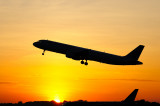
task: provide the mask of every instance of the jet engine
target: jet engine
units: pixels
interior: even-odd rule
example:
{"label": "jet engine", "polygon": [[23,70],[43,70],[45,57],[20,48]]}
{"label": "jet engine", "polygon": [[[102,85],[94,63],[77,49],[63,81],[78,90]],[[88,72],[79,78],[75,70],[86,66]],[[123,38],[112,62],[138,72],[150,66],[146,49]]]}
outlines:
{"label": "jet engine", "polygon": [[67,54],[66,52],[66,57],[69,58],[71,58],[75,60],[80,60],[80,56],[76,53],[74,53],[68,52]]}

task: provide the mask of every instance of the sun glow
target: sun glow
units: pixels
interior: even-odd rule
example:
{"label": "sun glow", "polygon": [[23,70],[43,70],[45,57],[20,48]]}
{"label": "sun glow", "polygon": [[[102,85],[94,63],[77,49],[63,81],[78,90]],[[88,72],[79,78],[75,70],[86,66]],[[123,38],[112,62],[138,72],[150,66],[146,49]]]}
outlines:
{"label": "sun glow", "polygon": [[61,101],[61,100],[57,94],[54,99],[54,100],[56,103],[60,103]]}
{"label": "sun glow", "polygon": [[60,100],[58,99],[53,100],[57,103],[60,103]]}

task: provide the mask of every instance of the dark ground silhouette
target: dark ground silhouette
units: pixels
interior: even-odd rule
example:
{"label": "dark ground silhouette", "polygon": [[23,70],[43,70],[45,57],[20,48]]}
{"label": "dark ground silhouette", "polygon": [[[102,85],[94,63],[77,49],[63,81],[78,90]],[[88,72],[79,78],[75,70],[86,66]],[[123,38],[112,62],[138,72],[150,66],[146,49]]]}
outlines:
{"label": "dark ground silhouette", "polygon": [[65,101],[61,103],[57,103],[54,101],[40,101],[28,102],[24,103],[20,102],[16,103],[12,104],[14,103],[0,103],[0,106],[160,106],[160,104],[155,102],[150,102],[143,100],[136,101],[132,103],[115,102],[89,102],[81,100],[77,100],[79,101]]}

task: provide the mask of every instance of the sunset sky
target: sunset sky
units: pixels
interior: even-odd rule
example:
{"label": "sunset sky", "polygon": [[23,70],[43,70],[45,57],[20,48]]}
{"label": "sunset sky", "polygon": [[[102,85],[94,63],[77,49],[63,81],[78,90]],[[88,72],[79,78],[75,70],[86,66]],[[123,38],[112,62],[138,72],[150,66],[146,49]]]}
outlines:
{"label": "sunset sky", "polygon": [[[14,103],[20,101],[26,102],[29,101],[48,101],[58,99],[61,101],[65,100],[70,101],[78,100],[80,99],[90,101],[119,101],[123,100],[135,89],[139,89],[139,90],[136,100],[144,99],[149,101],[160,102],[160,0],[0,0],[0,81],[0,103],[6,103],[10,102]],[[139,60],[143,62],[143,65],[121,66],[105,64],[92,61],[90,61],[88,66],[81,65],[80,61],[76,61],[65,57],[64,55],[46,51],[45,55],[43,57],[42,54],[43,50],[34,47],[32,43],[41,39],[46,39],[78,46],[92,49],[123,56],[127,54],[139,45],[145,45],[144,51],[143,51]]]}

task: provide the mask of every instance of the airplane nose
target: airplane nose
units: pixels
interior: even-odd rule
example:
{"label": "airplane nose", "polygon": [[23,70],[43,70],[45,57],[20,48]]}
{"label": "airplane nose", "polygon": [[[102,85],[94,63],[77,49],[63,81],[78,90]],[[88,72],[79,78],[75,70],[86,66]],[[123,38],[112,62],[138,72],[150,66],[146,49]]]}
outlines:
{"label": "airplane nose", "polygon": [[37,43],[38,42],[34,42],[33,44],[36,48]]}

